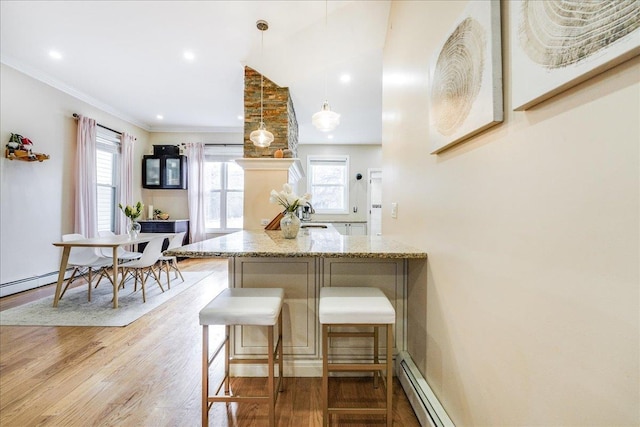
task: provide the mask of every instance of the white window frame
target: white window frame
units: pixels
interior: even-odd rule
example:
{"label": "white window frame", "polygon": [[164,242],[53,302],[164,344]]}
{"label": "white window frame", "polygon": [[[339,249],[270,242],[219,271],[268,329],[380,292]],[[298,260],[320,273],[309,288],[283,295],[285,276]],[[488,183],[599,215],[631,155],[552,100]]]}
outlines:
{"label": "white window frame", "polygon": [[342,184],[343,190],[343,209],[325,209],[314,206],[315,212],[319,214],[349,214],[349,196],[350,192],[349,187],[350,165],[350,160],[349,155],[309,155],[307,158],[307,190],[312,196],[311,202],[313,205],[313,193],[314,185],[312,181],[313,177],[312,169],[314,164],[321,164],[334,163],[342,165],[345,167],[344,181]]}
{"label": "white window frame", "polygon": [[[204,229],[206,233],[214,234],[229,233],[241,230],[243,227],[235,228],[229,228],[226,223],[227,219],[227,193],[232,192],[238,192],[235,190],[228,190],[227,173],[227,168],[229,163],[233,163],[235,159],[243,157],[243,145],[207,145],[205,148],[205,162],[222,162],[221,172],[220,207],[220,228],[216,228],[208,227]],[[242,192],[244,195],[244,187]],[[205,222],[206,225],[206,217]]]}
{"label": "white window frame", "polygon": [[[110,231],[115,232],[119,195],[120,191],[119,184],[119,170],[121,150],[121,145],[120,134],[111,130],[98,126],[96,130],[96,157],[99,150],[114,155],[112,167],[112,183],[109,185],[96,183],[96,193],[99,187],[107,187],[113,189],[113,199],[111,203],[111,218]],[[96,168],[97,166],[97,158],[96,160]],[[96,205],[96,210],[99,208]]]}

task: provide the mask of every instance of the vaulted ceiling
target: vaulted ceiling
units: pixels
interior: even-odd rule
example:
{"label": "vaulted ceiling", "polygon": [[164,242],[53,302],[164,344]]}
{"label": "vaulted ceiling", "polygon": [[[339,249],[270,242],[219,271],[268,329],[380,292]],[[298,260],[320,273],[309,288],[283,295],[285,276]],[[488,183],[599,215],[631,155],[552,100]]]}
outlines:
{"label": "vaulted ceiling", "polygon": [[[0,2],[0,58],[3,63],[48,83],[113,114],[151,131],[243,131],[243,67],[247,65],[259,71],[280,86],[289,87],[299,124],[300,143],[381,143],[382,52],[386,35],[390,1],[130,1],[4,1]],[[325,79],[327,98],[333,110],[341,113],[341,125],[330,135],[317,131],[311,123],[311,115],[319,110],[325,97]],[[270,28],[263,34],[255,27],[259,18],[268,21]],[[50,57],[50,52],[58,52],[59,58]],[[184,57],[189,51],[193,59]]]}

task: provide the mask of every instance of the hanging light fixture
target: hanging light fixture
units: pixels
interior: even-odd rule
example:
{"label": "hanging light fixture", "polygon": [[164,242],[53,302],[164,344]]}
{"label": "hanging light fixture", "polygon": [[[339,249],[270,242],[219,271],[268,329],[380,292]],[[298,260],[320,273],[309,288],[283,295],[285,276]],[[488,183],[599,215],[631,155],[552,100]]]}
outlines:
{"label": "hanging light fixture", "polygon": [[[317,129],[323,132],[328,132],[334,130],[339,124],[341,115],[331,110],[330,106],[327,100],[327,70],[326,45],[325,47],[325,100],[322,105],[321,110],[312,116],[312,123]],[[327,32],[327,18],[328,14],[327,9],[328,0],[325,0],[325,35]]]}
{"label": "hanging light fixture", "polygon": [[[264,148],[270,146],[274,139],[274,135],[266,129],[263,119],[263,92],[264,78],[261,72],[261,94],[260,99],[261,103],[260,108],[260,123],[258,129],[251,132],[250,139],[255,146]],[[267,22],[263,20],[258,20],[256,23],[257,27],[261,32],[261,61],[263,54],[263,40],[264,32],[269,28]]]}

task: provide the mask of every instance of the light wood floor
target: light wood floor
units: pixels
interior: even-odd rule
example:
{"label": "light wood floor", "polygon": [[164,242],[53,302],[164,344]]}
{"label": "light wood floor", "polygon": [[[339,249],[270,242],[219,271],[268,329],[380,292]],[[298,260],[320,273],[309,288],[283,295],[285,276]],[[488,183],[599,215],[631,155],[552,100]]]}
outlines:
{"label": "light wood floor", "polygon": [[[221,272],[189,289],[127,327],[28,327],[0,326],[0,427],[56,426],[198,426],[200,422],[200,394],[201,380],[200,363],[201,329],[198,323],[198,311],[215,296],[215,281],[226,277],[226,262],[215,260],[185,260],[180,262],[182,271],[197,271],[212,270]],[[304,427],[321,425],[320,378],[284,378],[284,392],[279,396],[276,412],[278,426]],[[267,425],[267,405],[243,404],[215,404],[210,413],[210,426],[258,427]],[[331,395],[340,401],[365,398],[372,405],[382,404],[382,399],[364,378],[331,379]],[[394,426],[420,426],[397,379],[394,383]],[[47,287],[0,299],[0,311],[45,296],[53,298],[54,286]],[[384,426],[382,417],[349,416],[333,419],[333,426]],[[264,384],[264,379],[236,378],[233,383],[234,388],[248,391]]]}

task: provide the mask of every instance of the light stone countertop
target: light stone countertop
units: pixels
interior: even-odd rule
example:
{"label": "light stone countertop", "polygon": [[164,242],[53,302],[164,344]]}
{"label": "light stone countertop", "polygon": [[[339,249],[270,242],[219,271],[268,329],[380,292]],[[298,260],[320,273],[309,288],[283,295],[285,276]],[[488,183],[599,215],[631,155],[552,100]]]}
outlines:
{"label": "light stone countertop", "polygon": [[427,252],[381,236],[343,236],[333,228],[325,229],[301,229],[296,239],[283,239],[281,231],[247,230],[237,232],[170,250],[165,251],[165,255],[192,258],[264,257],[315,257],[336,258],[340,257],[355,258],[409,258],[422,259],[427,258]]}

